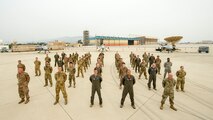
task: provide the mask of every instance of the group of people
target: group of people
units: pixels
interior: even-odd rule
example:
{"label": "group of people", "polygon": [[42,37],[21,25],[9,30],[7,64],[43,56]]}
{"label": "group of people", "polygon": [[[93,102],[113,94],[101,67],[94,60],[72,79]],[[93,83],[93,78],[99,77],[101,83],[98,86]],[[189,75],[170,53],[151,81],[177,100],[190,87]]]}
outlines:
{"label": "group of people", "polygon": [[[54,77],[56,81],[56,100],[54,103],[55,106],[59,101],[59,92],[62,91],[63,96],[65,100],[65,105],[68,103],[66,90],[65,85],[67,78],[69,79],[69,84],[68,88],[72,86],[72,81],[74,89],[76,86],[75,76],[76,70],[75,65],[77,64],[77,77],[79,77],[80,73],[83,78],[84,76],[83,72],[86,72],[91,63],[91,54],[87,53],[79,57],[77,52],[69,55],[69,57],[63,52],[60,57],[57,52],[54,56],[55,60],[55,67],[58,66],[58,71],[56,72]],[[155,57],[154,55],[146,52],[142,55],[142,59],[137,55],[132,52],[129,54],[130,60],[130,64],[133,69],[135,73],[139,73],[138,79],[142,79],[141,78],[142,73],[147,81],[148,80],[147,86],[150,91],[151,89],[151,82],[153,85],[153,89],[156,90],[156,84],[157,74],[161,75],[161,62],[160,56]],[[170,108],[176,111],[177,110],[174,106],[174,88],[176,85],[176,91],[178,92],[180,88],[184,93],[184,89],[185,79],[186,73],[183,66],[180,66],[180,70],[176,71],[177,81],[174,79],[171,68],[172,64],[169,57],[164,64],[164,69],[165,67],[164,74],[162,84],[164,91],[162,97],[160,109],[162,109],[166,99],[169,95]],[[131,73],[131,69],[127,68],[126,64],[117,51],[115,54],[115,64],[117,71],[119,75],[120,83],[120,90],[124,86],[120,103],[120,108],[123,108],[125,99],[128,93],[130,95],[131,105],[133,109],[136,109],[134,99],[134,92],[133,87],[136,82],[135,77]],[[101,88],[102,88],[101,84],[103,80],[102,75],[104,64],[104,54],[102,51],[98,56],[96,65],[93,71],[94,73],[88,78],[92,84],[91,96],[90,101],[91,102],[90,107],[94,106],[94,98],[96,91],[99,98],[99,104],[101,108],[103,103],[101,95]],[[28,84],[30,80],[30,76],[25,70],[25,65],[19,60],[17,65],[18,69],[18,75],[17,73],[19,91],[19,95],[22,100],[18,104],[25,102],[26,105],[29,101],[29,93]],[[47,54],[45,58],[45,64],[44,68],[45,74],[45,83],[44,87],[48,86],[48,81],[49,81],[51,88],[53,84],[51,74],[53,72],[53,68],[50,65],[51,59]],[[41,71],[40,69],[41,63],[36,56],[34,63],[35,65],[35,76],[41,76]],[[66,72],[70,73],[68,78]],[[147,71],[148,73],[149,76],[147,76]]]}
{"label": "group of people", "polygon": [[[68,103],[66,90],[65,85],[67,78],[69,79],[69,84],[68,88],[70,88],[72,85],[72,81],[74,89],[76,86],[75,75],[76,71],[75,65],[78,64],[78,74],[76,77],[79,77],[79,73],[81,72],[83,78],[83,68],[85,73],[86,72],[86,68],[87,70],[91,63],[91,54],[89,53],[83,54],[80,58],[77,52],[72,54],[71,53],[69,57],[67,57],[67,55],[63,52],[62,51],[61,58],[57,52],[54,56],[55,60],[55,68],[56,66],[58,67],[58,71],[55,73],[54,77],[56,81],[56,89],[55,87],[56,93],[56,100],[54,103],[55,106],[59,101],[59,92],[61,91],[65,100],[65,105]],[[22,60],[18,60],[18,66],[17,64],[18,72],[17,76],[18,80],[18,84],[19,90],[18,90],[21,100],[19,103],[19,104],[24,102],[24,100],[26,105],[29,101],[29,91],[28,84],[30,80],[30,77],[28,73],[26,72],[25,71],[26,67],[25,66],[21,61]],[[44,69],[45,73],[44,75],[45,83],[44,87],[48,86],[48,82],[50,85],[51,88],[53,84],[52,80],[52,76],[53,68],[50,63],[51,63],[51,58],[50,58],[47,53],[45,59],[45,64]],[[34,62],[35,66],[35,76],[40,76],[41,74],[41,68],[40,70],[41,65],[41,61],[36,57]],[[68,78],[66,72],[68,72],[69,77]],[[26,102],[25,100],[26,97]]]}

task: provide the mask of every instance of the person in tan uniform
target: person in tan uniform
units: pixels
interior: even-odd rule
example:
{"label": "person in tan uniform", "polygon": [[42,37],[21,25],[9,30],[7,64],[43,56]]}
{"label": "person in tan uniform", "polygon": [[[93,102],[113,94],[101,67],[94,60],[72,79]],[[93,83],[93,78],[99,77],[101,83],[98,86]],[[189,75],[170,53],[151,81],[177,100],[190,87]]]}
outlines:
{"label": "person in tan uniform", "polygon": [[155,60],[156,65],[158,72],[159,75],[161,75],[160,71],[161,67],[161,60],[159,56],[159,54]]}
{"label": "person in tan uniform", "polygon": [[35,66],[35,76],[40,76],[41,74],[41,72],[40,67],[41,63],[38,59],[38,57],[36,57],[34,62]]}
{"label": "person in tan uniform", "polygon": [[179,87],[180,87],[182,92],[185,92],[184,88],[185,80],[186,73],[184,69],[184,66],[180,66],[180,71],[179,69],[176,73],[177,78],[176,91],[178,92],[179,91]]}
{"label": "person in tan uniform", "polygon": [[44,68],[45,72],[45,83],[44,87],[48,86],[48,79],[50,83],[51,88],[52,86],[52,78],[51,74],[53,70],[49,63],[47,61],[46,64]]}
{"label": "person in tan uniform", "polygon": [[[25,100],[25,105],[26,104],[30,101],[29,98],[30,100],[29,92],[28,83],[29,85],[30,78],[29,74],[26,72],[24,72],[24,67],[22,66],[18,66],[18,71],[17,75],[18,83],[18,90],[19,96],[21,99],[21,101],[19,101],[19,104],[23,103]],[[26,102],[25,99],[25,97],[26,98]]]}
{"label": "person in tan uniform", "polygon": [[147,79],[147,75],[146,68],[147,64],[143,58],[142,61],[139,66],[139,79],[141,79],[141,75],[144,74],[146,81]]}
{"label": "person in tan uniform", "polygon": [[122,81],[123,77],[127,74],[128,70],[128,68],[126,67],[124,62],[122,62],[122,66],[120,67],[119,71],[120,85],[120,90],[122,87]]}
{"label": "person in tan uniform", "polygon": [[83,69],[82,60],[83,59],[79,58],[78,63],[78,69],[77,76],[75,77],[79,77],[80,72],[81,74],[84,79]]}
{"label": "person in tan uniform", "polygon": [[64,60],[64,65],[65,73],[67,71],[69,59],[67,56],[68,55],[65,55]]}
{"label": "person in tan uniform", "polygon": [[69,73],[69,84],[68,88],[70,88],[72,85],[72,80],[74,84],[74,89],[76,84],[75,77],[76,70],[74,65],[71,61],[69,64],[69,65],[68,69],[67,69]]}
{"label": "person in tan uniform", "polygon": [[51,58],[47,55],[49,54],[46,54],[45,61],[46,62],[50,63],[51,62]]}
{"label": "person in tan uniform", "polygon": [[56,101],[54,103],[55,106],[59,101],[59,92],[61,91],[65,100],[65,104],[66,106],[68,102],[67,97],[67,95],[65,86],[65,82],[67,78],[67,76],[65,72],[63,72],[61,67],[58,67],[58,71],[59,72],[55,73],[56,87],[55,89],[56,93]]}
{"label": "person in tan uniform", "polygon": [[18,63],[17,68],[22,67],[25,72],[26,68],[25,65],[20,61],[22,60],[18,60]]}

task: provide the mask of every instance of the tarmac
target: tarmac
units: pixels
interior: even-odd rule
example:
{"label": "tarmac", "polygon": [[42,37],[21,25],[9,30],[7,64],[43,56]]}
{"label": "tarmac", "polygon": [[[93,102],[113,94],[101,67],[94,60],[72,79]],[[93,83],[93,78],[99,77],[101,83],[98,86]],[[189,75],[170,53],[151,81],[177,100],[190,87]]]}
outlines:
{"label": "tarmac", "polygon": [[[102,91],[103,105],[101,109],[98,103],[98,97],[96,93],[94,106],[90,109],[91,84],[88,77],[93,73],[93,69],[95,65],[97,57],[99,53],[95,47],[68,48],[64,51],[67,55],[76,51],[81,55],[89,51],[92,55],[92,63],[86,73],[84,78],[80,77],[76,79],[76,88],[68,88],[68,79],[66,82],[66,90],[68,94],[68,104],[64,106],[64,100],[62,95],[60,92],[60,99],[59,104],[53,105],[55,98],[55,79],[53,79],[53,87],[43,87],[44,83],[44,70],[43,70],[45,54],[43,53],[32,52],[12,53],[0,53],[0,71],[1,75],[0,82],[0,120],[87,120],[156,120],[167,120],[171,119],[176,120],[213,120],[213,79],[213,45],[210,45],[210,53],[197,53],[197,47],[201,45],[181,45],[177,45],[181,50],[178,52],[169,53],[165,52],[156,52],[154,49],[158,46],[154,45],[149,45],[130,47],[110,47],[109,51],[104,53],[105,55],[103,71],[103,79],[101,93]],[[127,67],[130,68],[129,57],[130,52],[132,51],[142,57],[143,52],[149,52],[155,56],[160,55],[162,62],[161,75],[157,75],[157,91],[153,90],[153,89],[149,91],[147,87],[147,81],[142,75],[142,79],[138,80],[138,73],[132,72],[136,79],[136,83],[134,86],[135,99],[136,109],[132,109],[129,97],[127,95],[123,108],[119,108],[121,98],[122,90],[119,89],[119,83],[118,74],[115,67],[114,60],[114,55],[116,51],[118,51],[126,63]],[[186,73],[185,93],[175,91],[175,98],[174,103],[178,111],[174,111],[170,109],[169,98],[167,100],[163,110],[159,109],[163,91],[162,83],[164,70],[163,64],[168,56],[173,64],[172,71],[176,80],[175,74],[181,65],[184,65]],[[17,61],[20,59],[26,66],[26,72],[28,72],[31,78],[29,85],[30,93],[30,102],[27,104],[18,104],[19,100],[17,81],[16,75],[17,73]],[[35,77],[34,68],[34,63],[35,57],[38,57],[42,63],[41,67],[42,75],[39,77]],[[54,66],[54,55],[56,51],[52,51],[48,54],[52,59],[51,66]],[[52,77],[57,70],[55,66]],[[57,52],[61,54],[62,50]]]}

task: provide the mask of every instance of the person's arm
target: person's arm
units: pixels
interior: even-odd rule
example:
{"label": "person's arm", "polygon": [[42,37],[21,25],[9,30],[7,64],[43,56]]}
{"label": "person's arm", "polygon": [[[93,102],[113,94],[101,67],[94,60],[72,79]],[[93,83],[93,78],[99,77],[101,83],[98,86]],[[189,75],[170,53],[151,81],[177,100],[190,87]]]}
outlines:
{"label": "person's arm", "polygon": [[165,89],[165,82],[166,84],[165,80],[165,78],[162,82],[163,89],[164,87]]}
{"label": "person's arm", "polygon": [[89,79],[90,81],[91,83],[92,81],[92,74]]}
{"label": "person's arm", "polygon": [[133,85],[136,83],[135,78],[133,75]]}
{"label": "person's arm", "polygon": [[148,72],[150,75],[150,69],[149,67]]}
{"label": "person's arm", "polygon": [[100,84],[102,81],[102,77],[100,75]]}

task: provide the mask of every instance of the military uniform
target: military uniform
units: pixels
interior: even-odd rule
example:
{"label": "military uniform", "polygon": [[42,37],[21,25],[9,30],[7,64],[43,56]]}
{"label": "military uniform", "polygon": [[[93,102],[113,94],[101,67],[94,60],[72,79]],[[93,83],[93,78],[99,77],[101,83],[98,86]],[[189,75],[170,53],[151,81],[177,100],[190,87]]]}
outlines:
{"label": "military uniform", "polygon": [[171,70],[172,62],[165,62],[164,65],[165,69],[164,74],[164,79],[168,73],[171,73]]}
{"label": "military uniform", "polygon": [[132,75],[131,74],[128,78],[128,75],[125,75],[122,79],[122,83],[124,86],[124,88],[122,94],[121,103],[121,107],[123,107],[124,102],[127,95],[129,93],[130,98],[131,102],[131,104],[135,110],[134,103],[134,95],[133,86],[135,83],[135,77]]}
{"label": "military uniform", "polygon": [[23,71],[27,70],[26,69],[25,65],[21,63],[20,62],[17,66],[17,68],[21,68],[19,67],[23,68]]}
{"label": "military uniform", "polygon": [[141,76],[144,72],[145,79],[147,79],[147,75],[146,68],[147,63],[144,61],[145,62],[141,62],[139,66],[139,79],[141,79]]}
{"label": "military uniform", "polygon": [[148,67],[148,59],[149,61],[148,56],[145,52],[143,55],[143,58],[147,64],[146,63],[146,67]]}
{"label": "military uniform", "polygon": [[[28,86],[30,79],[30,77],[28,73],[24,72],[23,73],[19,73],[17,74],[18,84],[18,89],[19,97],[21,98],[21,102],[20,100],[19,104],[23,102],[24,102],[24,100],[26,105],[29,101],[30,96],[29,95],[29,90]],[[25,97],[26,97],[26,101],[25,102]]]}
{"label": "military uniform", "polygon": [[151,67],[151,65],[155,62],[155,58],[152,54],[149,58],[149,67]]}
{"label": "military uniform", "polygon": [[59,55],[57,54],[54,55],[55,61],[55,66],[56,68],[56,64],[57,66],[58,64]]}
{"label": "military uniform", "polygon": [[69,57],[64,57],[64,65],[65,69],[64,67],[66,73],[68,66],[69,59],[67,58]]}
{"label": "military uniform", "polygon": [[51,63],[49,62],[51,62],[51,58],[47,56],[46,58],[45,56],[45,62]]}
{"label": "military uniform", "polygon": [[67,104],[68,100],[67,99],[67,95],[65,86],[65,82],[67,78],[67,76],[65,72],[57,72],[55,75],[56,85],[56,89],[55,87],[56,93],[56,100],[54,104],[54,105],[58,103],[59,101],[59,92],[62,91],[63,96],[65,100],[65,106]]}
{"label": "military uniform", "polygon": [[102,76],[102,68],[100,67],[96,67],[93,69],[97,69],[98,73],[96,73],[100,76]]}
{"label": "military uniform", "polygon": [[36,76],[40,76],[41,75],[41,71],[40,68],[41,62],[39,60],[35,60],[34,62],[35,66],[35,74]]}
{"label": "military uniform", "polygon": [[163,80],[162,85],[164,89],[164,91],[162,97],[160,109],[163,109],[163,106],[168,96],[169,96],[170,108],[176,111],[177,110],[174,106],[174,87],[176,83],[176,81],[174,79],[170,80],[167,78]]}
{"label": "military uniform", "polygon": [[94,103],[94,98],[95,92],[97,92],[99,99],[99,104],[102,105],[102,103],[101,90],[100,91],[101,87],[102,77],[98,75],[97,76],[93,74],[94,75],[89,76],[91,77],[89,78],[92,84],[92,89],[91,98],[90,103],[91,101],[91,108]]}
{"label": "military uniform", "polygon": [[67,69],[69,73],[69,86],[67,87],[71,87],[72,85],[72,80],[74,84],[74,89],[76,84],[75,78],[75,74],[76,70],[74,66],[72,67],[68,67],[68,69]]}
{"label": "military uniform", "polygon": [[58,63],[58,67],[61,67],[62,69],[63,72],[63,67],[64,63],[63,60],[59,60]]}
{"label": "military uniform", "polygon": [[176,72],[177,80],[176,90],[178,91],[179,89],[180,86],[181,88],[181,89],[184,93],[184,88],[185,80],[186,72],[184,70],[180,70]]}
{"label": "military uniform", "polygon": [[50,83],[51,88],[52,86],[52,78],[51,74],[53,70],[51,66],[47,66],[47,64],[44,68],[45,72],[45,83],[44,87],[48,86],[48,79]]}
{"label": "military uniform", "polygon": [[156,58],[155,61],[158,72],[158,74],[160,74],[161,64],[161,59],[160,58]]}
{"label": "military uniform", "polygon": [[139,72],[139,66],[141,62],[141,59],[140,58],[136,58],[135,61],[135,71],[136,73]]}
{"label": "military uniform", "polygon": [[148,87],[150,91],[151,87],[151,82],[153,82],[153,87],[156,91],[156,80],[157,68],[150,67],[148,70],[149,76]]}
{"label": "military uniform", "polygon": [[84,77],[83,70],[82,60],[79,60],[78,63],[78,68],[77,77],[79,77],[80,72],[83,78]]}
{"label": "military uniform", "polygon": [[127,67],[123,67],[123,66],[119,69],[119,73],[120,83],[120,87],[121,87],[123,83],[122,82],[123,77],[127,74],[128,70],[128,68]]}

